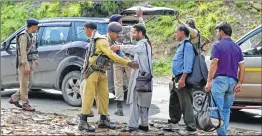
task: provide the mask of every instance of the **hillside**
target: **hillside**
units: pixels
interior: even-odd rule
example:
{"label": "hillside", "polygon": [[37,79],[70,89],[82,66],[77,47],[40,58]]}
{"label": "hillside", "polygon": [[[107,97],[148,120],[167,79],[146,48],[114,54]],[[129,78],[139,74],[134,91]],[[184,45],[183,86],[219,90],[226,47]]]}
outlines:
{"label": "hillside", "polygon": [[[214,2],[198,1],[192,1],[158,2],[149,2],[149,4],[156,6],[164,6],[178,10],[180,14],[180,18],[184,21],[188,18],[193,18],[196,20],[196,24],[202,35],[214,41],[214,29],[216,25],[221,22],[227,22],[231,24],[233,29],[233,34],[232,38],[235,40],[247,32],[261,24],[261,1],[245,1],[243,0],[234,2],[212,1]],[[112,1],[102,2],[44,2],[34,1],[36,2],[21,2],[17,3],[11,2],[4,2],[1,11],[1,41],[3,41],[6,37],[19,28],[24,25],[25,20],[30,17],[36,18],[38,19],[62,16],[63,17],[77,17],[81,16],[96,17],[107,17],[133,5],[137,4],[137,2],[131,1],[120,1],[114,2]],[[159,16],[161,17],[156,17],[147,22],[147,28],[148,34],[153,43],[153,53],[155,62],[154,65],[154,72],[157,74],[170,74],[170,65],[171,59],[175,52],[176,48],[177,42],[173,40],[173,34],[175,29],[178,24],[174,16]],[[209,55],[209,52],[205,53]],[[163,58],[169,58],[167,59],[161,59]]]}
{"label": "hillside", "polygon": [[[235,40],[242,36],[242,35],[256,27],[261,24],[261,6],[260,11],[253,7],[253,3],[238,1],[240,2],[224,2],[220,1],[208,2],[197,2],[192,1],[188,2],[173,2],[169,3],[159,2],[151,3],[154,5],[169,7],[177,10],[181,13],[180,18],[184,21],[189,18],[195,18],[197,27],[203,36],[208,38],[214,41],[215,26],[219,23],[223,22],[227,22],[231,24],[233,31],[232,38]],[[154,54],[158,57],[165,57],[174,54],[175,46],[173,39],[174,31],[178,23],[174,17],[168,17],[158,17],[149,21],[148,26],[148,32],[153,40],[154,46]]]}

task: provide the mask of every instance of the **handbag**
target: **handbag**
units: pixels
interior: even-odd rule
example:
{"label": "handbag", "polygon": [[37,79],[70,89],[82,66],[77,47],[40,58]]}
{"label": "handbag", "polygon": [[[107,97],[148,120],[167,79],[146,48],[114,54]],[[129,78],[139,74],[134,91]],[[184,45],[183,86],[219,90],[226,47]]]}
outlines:
{"label": "handbag", "polygon": [[[219,128],[224,125],[224,121],[221,118],[221,116],[219,108],[218,108],[216,103],[211,93],[210,91],[210,93],[206,93],[205,99],[201,109],[196,115],[196,124],[198,128],[199,129],[204,131],[209,132],[213,131]],[[217,112],[218,118],[212,117],[211,116],[211,112]],[[212,107],[211,103],[211,99],[212,99],[214,103],[214,107]]]}
{"label": "handbag", "polygon": [[[138,77],[136,79],[136,84],[135,89],[137,92],[141,92],[145,93],[148,92],[152,92],[152,79],[153,77],[151,71],[151,67],[150,65],[148,51],[147,44],[148,43],[144,42],[146,47],[146,49],[148,60],[148,64],[150,72],[144,72],[139,69]],[[140,62],[140,58],[139,61],[141,65],[142,63]]]}
{"label": "handbag", "polygon": [[[191,42],[187,40],[187,41],[184,42],[190,42],[193,46],[194,51],[195,55],[192,70],[192,72],[187,76],[186,81],[185,81],[188,86],[195,87],[202,87],[206,85],[208,73],[208,69],[205,61],[205,57],[198,53],[194,46]],[[185,45],[187,44],[184,44],[183,53],[185,53]]]}

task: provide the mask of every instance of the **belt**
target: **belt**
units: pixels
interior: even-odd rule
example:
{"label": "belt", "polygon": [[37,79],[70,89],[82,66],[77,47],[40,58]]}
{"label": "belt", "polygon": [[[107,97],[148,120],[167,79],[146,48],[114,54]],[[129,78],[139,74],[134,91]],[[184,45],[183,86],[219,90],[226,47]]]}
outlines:
{"label": "belt", "polygon": [[92,70],[103,73],[107,73],[105,72],[107,71],[99,69],[95,68],[93,65],[91,66]]}
{"label": "belt", "polygon": [[237,82],[238,80],[238,79],[234,77],[226,75],[227,74],[216,74],[213,79],[214,79],[218,76],[223,76],[235,79]]}

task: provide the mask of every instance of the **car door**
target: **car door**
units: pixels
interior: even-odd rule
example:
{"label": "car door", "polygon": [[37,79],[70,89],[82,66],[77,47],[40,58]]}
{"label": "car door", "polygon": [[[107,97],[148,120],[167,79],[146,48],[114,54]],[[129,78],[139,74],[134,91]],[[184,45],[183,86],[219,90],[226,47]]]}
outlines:
{"label": "car door", "polygon": [[17,87],[19,86],[18,77],[16,69],[16,36],[21,33],[21,32],[25,30],[25,26],[24,26],[19,29],[19,30],[15,32],[9,37],[7,39],[4,43],[5,45],[5,49],[3,50],[1,50],[1,76],[2,84],[6,87],[4,88]]}
{"label": "car door", "polygon": [[16,84],[17,87],[19,85],[17,85],[18,83],[16,73],[16,38],[14,37],[10,39],[11,41],[9,47],[5,50],[1,51],[1,74],[2,84],[9,88],[10,86],[14,86]]}
{"label": "car door", "polygon": [[236,94],[236,100],[238,101],[251,102],[261,102],[262,94],[261,90],[262,84],[262,77],[261,79],[262,71],[262,66],[261,68],[262,62],[262,27],[256,29],[241,39],[238,43],[243,51],[245,67],[245,76],[243,84],[243,90],[240,94]]}
{"label": "car door", "polygon": [[55,81],[56,77],[56,70],[60,62],[67,56],[68,56],[67,51],[70,46],[72,42],[71,37],[71,22],[56,22],[52,23],[45,23],[41,25],[42,28],[40,32],[41,33],[38,42],[39,67],[35,69],[34,74],[35,78],[34,79],[34,85],[35,87],[48,88],[53,88],[54,86]]}

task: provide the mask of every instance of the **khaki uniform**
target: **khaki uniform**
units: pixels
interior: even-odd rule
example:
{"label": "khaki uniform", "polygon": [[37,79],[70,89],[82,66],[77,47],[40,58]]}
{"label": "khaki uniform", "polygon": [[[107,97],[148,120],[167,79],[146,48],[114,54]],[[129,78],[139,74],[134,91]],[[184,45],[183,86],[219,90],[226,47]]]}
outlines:
{"label": "khaki uniform", "polygon": [[[113,67],[114,73],[114,82],[115,96],[117,101],[124,101],[124,91],[123,87],[124,83],[124,72],[125,74],[127,79],[129,80],[132,68],[128,67],[129,66],[124,66],[118,63],[115,63]],[[123,43],[127,43],[129,40],[131,44],[130,37],[130,31],[126,31],[130,29],[131,28],[126,28],[120,33],[120,37],[118,41],[118,42]],[[110,37],[109,40],[110,45],[118,44],[114,41],[110,40]],[[127,60],[129,60],[131,59],[126,56],[122,57]],[[128,38],[127,34],[128,32],[129,36]]]}
{"label": "khaki uniform", "polygon": [[124,91],[123,87],[124,83],[124,72],[126,76],[126,79],[130,80],[130,76],[132,68],[129,68],[131,67],[120,65],[122,64],[115,63],[113,69],[114,67],[114,82],[115,94],[116,100],[120,101],[124,101]]}
{"label": "khaki uniform", "polygon": [[[31,34],[25,31],[18,37],[18,44],[17,48],[19,49],[18,54],[18,71],[20,88],[19,89],[16,93],[12,95],[13,100],[16,101],[22,100],[24,104],[29,103],[28,96],[28,91],[31,87],[33,83],[33,77],[34,69],[33,60],[39,59],[37,53],[34,53],[37,51],[36,46],[36,38]],[[25,66],[29,66],[30,68],[30,73],[28,74],[25,73]]]}
{"label": "khaki uniform", "polygon": [[[109,94],[108,89],[108,80],[106,74],[106,70],[104,69],[100,69],[100,71],[95,71],[87,78],[83,80],[82,104],[81,113],[81,114],[85,115],[89,115],[91,112],[95,96],[96,96],[96,102],[98,106],[98,113],[101,115],[108,115]],[[111,50],[108,40],[109,39],[103,38],[96,40],[96,47],[95,54],[99,54],[103,53],[104,54],[114,61],[119,63],[123,65],[127,65],[128,61],[120,57]],[[90,56],[89,60],[89,64],[95,67],[96,67],[96,64],[95,64],[97,56]]]}

